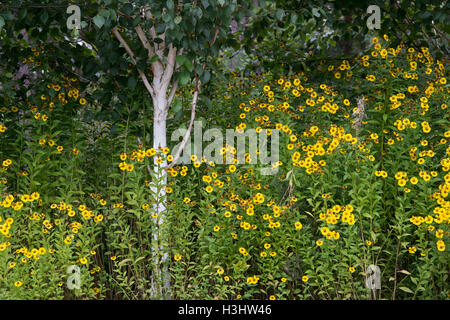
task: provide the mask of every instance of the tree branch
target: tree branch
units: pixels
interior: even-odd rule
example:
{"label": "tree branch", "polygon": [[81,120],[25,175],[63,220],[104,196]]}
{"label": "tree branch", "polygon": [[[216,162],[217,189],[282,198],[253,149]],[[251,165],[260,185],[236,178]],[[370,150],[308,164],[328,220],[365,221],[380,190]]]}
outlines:
{"label": "tree branch", "polygon": [[[174,81],[172,84],[172,87],[168,97],[168,101],[167,108],[169,108],[174,98],[176,91],[178,87],[178,81]],[[178,63],[175,63],[175,64],[174,73],[178,68],[179,67]],[[183,51],[183,48],[181,48],[178,53],[178,55],[182,55]],[[176,56],[175,58],[175,62],[176,62]]]}
{"label": "tree branch", "polygon": [[440,30],[435,26],[433,22],[432,21],[432,25],[435,30],[448,41],[450,42],[450,37],[444,32]]}
{"label": "tree branch", "polygon": [[146,36],[145,35],[144,31],[142,30],[141,26],[138,25],[135,29],[138,35],[138,36],[142,43],[144,47],[148,50],[148,55],[150,60],[154,55],[155,53]]}
{"label": "tree branch", "polygon": [[167,63],[165,67],[165,70],[162,76],[161,83],[161,91],[166,92],[170,83],[170,81],[173,75],[175,69],[176,61],[177,48],[173,47],[171,43],[169,46],[169,50],[167,58]]}
{"label": "tree branch", "polygon": [[[136,65],[136,59],[134,53],[123,38],[118,31],[116,27],[115,26],[112,30],[113,33],[125,49],[129,55],[134,65]],[[155,97],[155,93],[154,90],[150,84],[144,72],[138,68],[137,69],[139,74],[144,83],[145,86],[149,92],[153,99]]]}
{"label": "tree branch", "polygon": [[168,97],[167,104],[167,109],[169,108],[174,98],[176,91],[178,87],[178,81],[174,81],[174,83],[172,85],[170,93]]}
{"label": "tree branch", "polygon": [[190,123],[186,133],[185,134],[179,148],[174,156],[173,161],[166,167],[166,171],[167,170],[173,167],[179,158],[186,145],[187,142],[190,136],[195,118],[196,103],[197,103],[199,87],[199,79],[197,75],[196,80],[196,85],[191,106],[191,114]]}

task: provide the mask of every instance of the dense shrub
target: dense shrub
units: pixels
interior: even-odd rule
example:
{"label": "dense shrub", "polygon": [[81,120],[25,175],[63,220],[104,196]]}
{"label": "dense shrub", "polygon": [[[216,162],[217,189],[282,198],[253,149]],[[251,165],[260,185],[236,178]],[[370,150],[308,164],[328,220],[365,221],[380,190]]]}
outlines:
{"label": "dense shrub", "polygon": [[[167,221],[159,228],[151,190],[147,187],[153,175],[149,167],[155,157],[171,159],[170,150],[151,149],[147,110],[135,102],[124,107],[118,124],[106,121],[85,119],[98,108],[90,96],[97,89],[91,88],[79,96],[81,87],[77,79],[64,77],[45,78],[33,96],[14,105],[0,106],[0,181],[3,194],[0,210],[0,298],[151,298],[151,274],[164,254],[170,254],[169,271],[172,297],[182,299],[446,299],[450,294],[448,283],[448,255],[450,168],[450,136],[448,110],[449,87],[446,80],[444,61],[436,61],[424,47],[421,52],[401,46],[389,48],[389,39],[374,39],[371,51],[353,61],[319,62],[316,75],[290,74],[277,78],[269,74],[245,76],[229,73],[227,83],[215,82],[212,89],[211,104],[202,106],[199,117],[207,128],[246,130],[280,130],[280,159],[276,175],[261,175],[259,163],[247,156],[245,163],[217,164],[193,155],[191,165],[178,165],[169,171],[167,191]],[[377,265],[381,272],[381,289],[368,290],[366,283],[368,265]],[[78,265],[81,271],[81,289],[67,289],[67,267]],[[234,157],[234,147],[224,145],[223,155]],[[183,101],[192,93],[180,89],[176,99]],[[155,232],[168,235],[155,240]],[[177,129],[182,118],[170,125]],[[166,252],[155,252],[152,248],[165,248]]]}

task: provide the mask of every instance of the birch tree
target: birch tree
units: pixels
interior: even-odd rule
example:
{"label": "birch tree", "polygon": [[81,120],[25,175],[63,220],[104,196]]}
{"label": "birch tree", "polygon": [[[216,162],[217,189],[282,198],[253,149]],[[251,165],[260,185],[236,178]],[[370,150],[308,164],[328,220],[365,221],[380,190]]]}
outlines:
{"label": "birch tree", "polygon": [[[190,83],[195,87],[192,95],[190,124],[180,146],[175,155],[171,165],[164,159],[162,164],[158,164],[155,157],[154,167],[149,169],[153,174],[154,180],[150,187],[154,196],[153,210],[158,214],[158,227],[153,236],[154,246],[153,262],[155,266],[152,279],[152,297],[170,297],[170,279],[166,264],[168,257],[166,250],[167,239],[162,238],[161,227],[165,222],[166,203],[165,185],[167,181],[167,169],[175,164],[188,140],[193,124],[201,85],[210,81],[211,73],[208,69],[209,57],[218,53],[229,31],[232,19],[240,20],[252,6],[244,1],[205,0],[199,1],[177,1],[169,0],[150,3],[143,1],[131,4],[119,1],[118,6],[118,24],[114,25],[113,16],[110,11],[101,11],[92,19],[98,28],[110,26],[112,33],[129,59],[137,69],[140,79],[145,86],[153,105],[153,148],[158,151],[167,147],[167,117],[177,89]],[[148,67],[152,70],[150,76],[145,72]],[[121,32],[124,25],[128,31]]]}

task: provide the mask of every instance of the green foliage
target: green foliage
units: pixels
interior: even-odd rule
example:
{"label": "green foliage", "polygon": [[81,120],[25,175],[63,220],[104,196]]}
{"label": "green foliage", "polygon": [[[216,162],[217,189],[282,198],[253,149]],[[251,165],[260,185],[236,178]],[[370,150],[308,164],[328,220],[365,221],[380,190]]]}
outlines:
{"label": "green foliage", "polygon": [[[63,2],[44,1],[39,5],[28,5],[16,0],[0,6],[0,245],[0,299],[156,299],[168,296],[177,299],[449,299],[448,258],[450,167],[447,60],[438,58],[448,46],[436,36],[424,47],[425,32],[445,32],[446,4],[402,1],[393,9],[378,2],[383,11],[383,27],[393,29],[391,39],[383,35],[373,40],[365,31],[365,21],[355,16],[365,10],[365,2],[351,1],[344,5],[335,1],[260,1],[254,9],[248,1],[205,0],[178,5],[178,1],[136,1],[136,8],[127,1],[91,1],[82,7],[82,30],[65,30],[65,7],[58,6]],[[135,26],[165,32],[165,42],[185,49],[175,59],[180,68],[175,77],[180,83],[167,118],[168,134],[189,124],[194,75],[201,78],[202,92],[197,108],[197,119],[207,128],[243,130],[280,130],[280,157],[275,175],[261,175],[264,166],[247,154],[244,163],[215,164],[199,156],[167,170],[161,163],[172,161],[175,140],[162,150],[153,150],[152,103],[135,67],[111,32],[115,26],[136,54],[138,68],[151,77],[151,64],[162,59],[158,54],[150,57],[136,37]],[[352,37],[359,45],[359,55],[344,57],[332,47]],[[369,289],[366,285],[368,266],[374,264],[381,269],[381,289]],[[228,61],[242,44],[248,51],[241,58],[246,72],[229,71]],[[80,267],[80,289],[68,288],[68,266]],[[410,17],[411,39],[392,25]],[[154,19],[142,19],[138,7],[148,5]],[[235,149],[224,144],[223,155],[234,160]],[[228,33],[232,19],[241,24],[236,33]],[[260,71],[249,67],[257,61],[263,64]],[[151,283],[159,278],[170,283],[169,291],[164,283]],[[167,172],[167,183],[158,177]],[[328,38],[320,37],[332,29]]]}

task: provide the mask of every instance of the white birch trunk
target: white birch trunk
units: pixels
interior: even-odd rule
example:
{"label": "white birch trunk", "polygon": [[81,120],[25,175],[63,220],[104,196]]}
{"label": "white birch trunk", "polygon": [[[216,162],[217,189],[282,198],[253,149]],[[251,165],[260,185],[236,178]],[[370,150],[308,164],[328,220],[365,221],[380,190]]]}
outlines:
{"label": "white birch trunk", "polygon": [[[155,176],[154,181],[150,186],[152,192],[155,198],[155,202],[153,205],[154,212],[158,214],[156,229],[153,235],[153,241],[152,250],[155,267],[152,279],[152,284],[151,293],[152,297],[168,298],[170,295],[170,277],[167,266],[168,254],[167,250],[168,238],[167,232],[163,234],[163,225],[166,221],[166,191],[165,187],[167,183],[167,172],[163,169],[168,165],[164,157],[161,165],[156,162],[157,157],[155,155],[153,169]],[[166,92],[155,91],[155,96],[153,99],[154,111],[153,134],[153,148],[158,152],[167,146],[166,133],[167,105]]]}
{"label": "white birch trunk", "polygon": [[[152,63],[153,81],[153,85],[150,84],[145,74],[142,70],[138,69],[139,74],[152,98],[154,110],[153,137],[153,148],[158,152],[167,147],[166,124],[168,110],[173,99],[178,85],[177,81],[172,82],[169,95],[168,90],[171,83],[173,74],[177,67],[176,60],[176,56],[182,54],[183,49],[178,50],[170,44],[168,47],[168,52],[166,58],[164,55],[166,45],[164,41],[165,35],[163,34],[158,36],[163,42],[158,44],[154,42],[150,43],[141,27],[137,26],[135,29],[142,44],[147,50],[149,59],[156,55],[160,58]],[[158,214],[156,229],[153,235],[152,248],[152,255],[155,266],[152,276],[151,283],[151,297],[170,298],[170,276],[167,265],[168,257],[168,234],[167,230],[163,230],[166,220],[166,206],[167,162],[165,157],[160,165],[156,161],[157,157],[155,157],[153,166],[154,180],[150,185],[151,190],[155,200],[153,206],[154,212]],[[133,63],[136,65],[136,59],[133,52],[115,27],[113,33],[123,46],[129,55]],[[198,79],[197,83],[192,106],[192,112],[195,116],[195,106],[198,94]],[[157,37],[154,27],[152,27],[149,32],[153,40]],[[149,10],[146,17],[151,18]],[[192,116],[190,127],[192,127],[193,116]]]}

